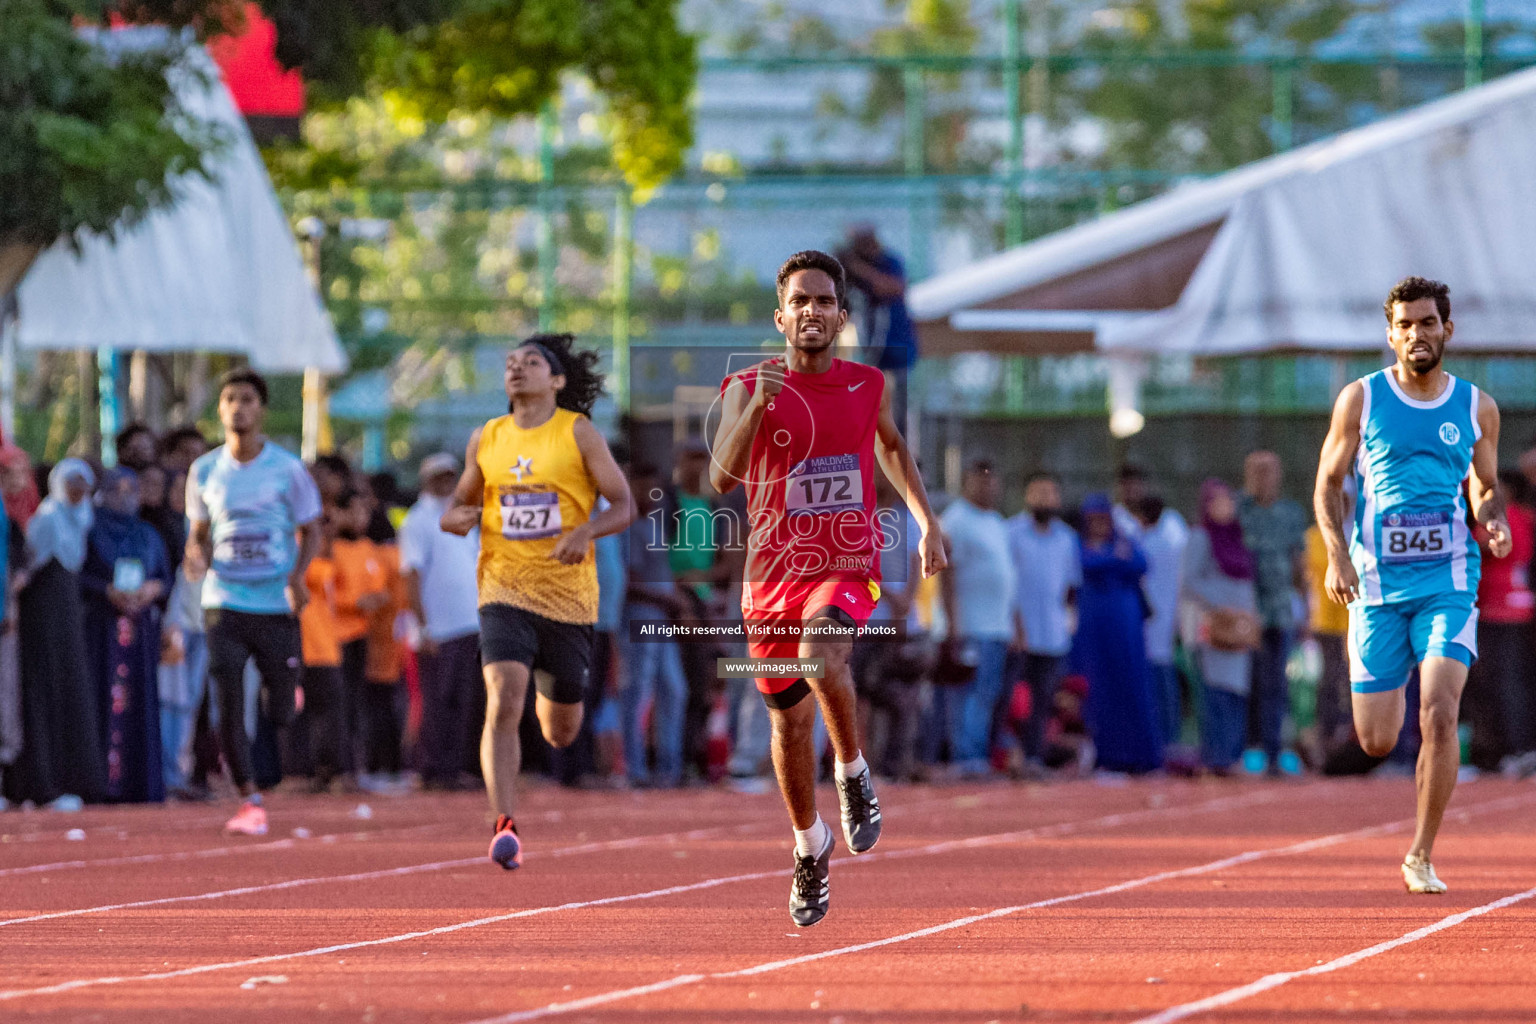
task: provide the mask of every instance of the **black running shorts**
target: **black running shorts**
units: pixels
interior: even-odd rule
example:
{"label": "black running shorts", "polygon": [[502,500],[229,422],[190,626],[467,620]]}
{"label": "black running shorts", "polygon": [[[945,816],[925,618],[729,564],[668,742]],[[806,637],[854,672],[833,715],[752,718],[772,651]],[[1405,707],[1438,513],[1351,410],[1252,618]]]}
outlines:
{"label": "black running shorts", "polygon": [[482,662],[487,665],[500,661],[514,661],[529,667],[539,693],[555,703],[582,703],[590,672],[594,633],[593,625],[561,622],[505,604],[486,604],[479,608]]}

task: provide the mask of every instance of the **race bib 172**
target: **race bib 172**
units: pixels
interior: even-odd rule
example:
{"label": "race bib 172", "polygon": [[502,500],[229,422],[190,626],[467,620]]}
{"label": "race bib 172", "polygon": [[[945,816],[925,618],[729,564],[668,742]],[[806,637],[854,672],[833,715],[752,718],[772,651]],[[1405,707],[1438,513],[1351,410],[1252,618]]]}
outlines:
{"label": "race bib 172", "polygon": [[1382,518],[1381,560],[1387,562],[1403,562],[1436,560],[1451,557],[1451,516],[1443,512],[1421,513],[1391,513]]}
{"label": "race bib 172", "polygon": [[787,476],[785,503],[787,514],[822,514],[864,507],[863,481],[858,455],[843,455],[814,457],[798,463]]}
{"label": "race bib 172", "polygon": [[510,540],[532,540],[558,536],[563,532],[558,495],[555,491],[521,491],[500,495],[500,506],[503,537]]}

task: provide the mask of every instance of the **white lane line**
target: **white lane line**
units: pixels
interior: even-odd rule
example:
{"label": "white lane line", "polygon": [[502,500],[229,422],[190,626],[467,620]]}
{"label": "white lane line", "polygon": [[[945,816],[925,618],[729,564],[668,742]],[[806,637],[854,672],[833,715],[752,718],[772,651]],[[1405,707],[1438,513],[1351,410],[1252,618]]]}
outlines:
{"label": "white lane line", "polygon": [[1169,1024],[1203,1012],[1227,1006],[1301,978],[1334,972],[1456,926],[1468,920],[1536,897],[1536,888],[1532,888],[1450,916],[1401,936],[1302,970],[1272,974],[1245,985],[1199,1000],[1177,1006],[1138,1020],[1133,1024]]}
{"label": "white lane line", "polygon": [[562,911],[588,908],[661,897],[715,887],[735,882],[772,877],[783,877],[782,869],[723,877],[636,893],[534,908],[374,939],[337,944],[300,951],[197,966],[169,971],[129,976],[116,976],[74,980],[40,988],[0,991],[0,1001],[29,996],[61,993],[96,986],[171,979],[376,946],[392,944],[442,935],[486,925]]}
{"label": "white lane line", "polygon": [[[476,1021],[472,1024],[508,1024],[551,1017],[660,991],[715,979],[727,979],[757,975],[840,956],[901,943],[1024,912],[1137,889],[1165,881],[1213,873],[1266,858],[1305,853],[1361,839],[1402,831],[1414,823],[1410,818],[1272,848],[1254,850],[1192,867],[1160,872],[1108,886],[975,914],[889,937],[729,971],[683,975],[649,985],[617,990],[563,1003],[557,1003]],[[1490,801],[1461,810],[1459,820],[1484,812],[1532,802],[1536,797],[1523,795]]]}
{"label": "white lane line", "polygon": [[[188,851],[162,852],[93,859],[82,859],[0,868],[0,877],[74,869],[174,862],[252,852],[266,852],[291,848],[298,844],[293,838]],[[446,827],[463,827],[474,820],[474,812],[465,818],[446,819],[409,826],[385,826],[364,832],[326,834],[306,839],[301,842],[333,843],[339,840],[358,841],[386,835],[397,836]],[[935,806],[946,806],[971,794],[953,793],[942,797],[921,799],[901,804],[898,811],[925,810]],[[530,820],[545,823],[562,823],[573,812],[551,809],[528,815]],[[656,817],[661,809],[653,806],[620,805],[621,817]],[[14,837],[16,841],[59,840],[59,830],[52,830]],[[107,826],[92,831],[121,831],[115,826]],[[135,837],[142,838],[164,833],[149,831]],[[221,818],[207,822],[210,827],[222,824]]]}
{"label": "white lane line", "polygon": [[[35,995],[55,994],[83,988],[140,981],[158,981],[355,949],[396,943],[545,914],[659,898],[736,883],[784,876],[782,869],[719,877],[647,891],[526,909],[408,933],[293,952],[138,975],[79,979],[37,988],[0,991],[0,1002]],[[1275,800],[1277,791],[1265,790],[1234,797],[1224,797],[1189,806],[1152,808],[1133,812],[1122,812],[1087,820],[998,834],[989,838],[995,843],[1017,842],[1060,836],[1099,827],[1112,827],[1148,817],[1172,817],[1211,811],[1228,810]],[[856,857],[840,857],[838,864],[858,864],[914,854],[924,850],[943,852],[953,845],[947,841],[912,850],[874,851]]]}
{"label": "white lane line", "polygon": [[0,877],[39,873],[59,870],[173,862],[218,857],[250,852],[267,852],[292,848],[301,844],[331,844],[341,841],[368,841],[385,836],[398,837],[432,830],[450,823],[435,822],[407,827],[389,827],[360,832],[326,834],[299,840],[293,838],[196,850],[154,853],[87,860],[83,859],[22,866],[0,869]]}
{"label": "white lane line", "polygon": [[[71,917],[176,903],[203,901],[333,882],[349,882],[462,867],[480,862],[483,858],[474,856],[353,874],[303,878],[195,894],[150,899],[51,912],[0,921],[0,927]],[[698,841],[722,834],[744,834],[764,825],[763,821],[741,824],[589,842],[532,853],[528,857],[557,857],[640,847],[660,842]],[[1069,834],[1085,823],[1070,822],[1023,831],[938,843],[913,849],[887,851],[879,855],[882,859],[948,851],[957,848]],[[180,855],[150,855],[89,862],[93,865],[145,863],[149,860],[184,859],[255,848],[289,848],[297,844],[291,839],[254,847],[231,847]],[[1194,807],[1215,810],[1275,799],[1272,791],[1260,791],[1244,797],[1225,798]],[[1094,827],[1113,827],[1149,814],[1162,814],[1161,807],[1113,814],[1086,823]],[[12,869],[17,873],[58,867],[85,866],[86,861]],[[948,803],[947,799],[914,802],[908,809],[934,803]],[[434,823],[400,832],[439,827]],[[351,838],[365,838],[378,833],[356,833]],[[334,841],[335,836],[325,836],[313,841]]]}
{"label": "white lane line", "polygon": [[[348,874],[309,877],[201,893],[150,899],[44,913],[12,919],[0,919],[0,928],[43,921],[169,904],[204,901],[298,888],[321,884],[363,881],[458,868],[484,863],[486,858],[482,855]],[[671,842],[702,840],[721,833],[739,833],[755,828],[755,824],[726,826],[585,843],[543,851],[540,856],[558,857]]]}

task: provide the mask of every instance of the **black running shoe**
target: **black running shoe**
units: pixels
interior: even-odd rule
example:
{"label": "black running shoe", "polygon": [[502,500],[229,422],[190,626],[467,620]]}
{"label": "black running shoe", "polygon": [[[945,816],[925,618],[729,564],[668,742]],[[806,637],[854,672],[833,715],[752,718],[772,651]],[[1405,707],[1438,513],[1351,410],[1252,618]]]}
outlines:
{"label": "black running shoe", "polygon": [[841,820],[846,844],[852,853],[859,854],[867,851],[876,845],[881,835],[881,814],[879,804],[873,789],[870,770],[867,766],[860,774],[852,778],[837,778],[837,788],[841,811]]}
{"label": "black running shoe", "polygon": [[808,927],[817,923],[826,915],[829,905],[829,862],[835,843],[830,827],[826,833],[826,844],[818,854],[811,856],[796,856],[796,861],[789,904],[792,920],[798,927]]}

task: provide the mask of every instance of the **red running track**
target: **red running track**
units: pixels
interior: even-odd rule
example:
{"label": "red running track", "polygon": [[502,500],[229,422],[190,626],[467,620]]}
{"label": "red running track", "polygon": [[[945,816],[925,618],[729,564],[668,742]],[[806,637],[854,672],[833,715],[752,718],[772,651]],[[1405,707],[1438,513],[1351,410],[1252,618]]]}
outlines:
{"label": "red running track", "polygon": [[1459,788],[1435,858],[1452,891],[1445,897],[1408,897],[1395,870],[1411,832],[1413,785],[1405,780],[1276,783],[1154,780],[1112,786],[1095,783],[882,789],[886,836],[873,853],[834,859],[831,914],[816,928],[795,930],[786,913],[791,838],[777,797],[716,791],[592,793],[537,789],[524,798],[525,868],[505,874],[483,859],[489,829],[480,795],[370,799],[371,817],[356,817],[357,800],[276,796],[270,803],[273,835],[241,842],[218,833],[223,807],[134,808],[0,815],[0,1020],[204,1022],[391,1021],[745,1022],[1232,1021],[1536,1021],[1536,786],[1487,779]]}

